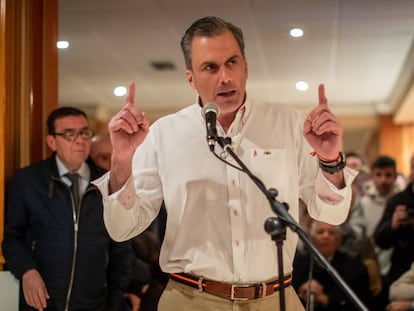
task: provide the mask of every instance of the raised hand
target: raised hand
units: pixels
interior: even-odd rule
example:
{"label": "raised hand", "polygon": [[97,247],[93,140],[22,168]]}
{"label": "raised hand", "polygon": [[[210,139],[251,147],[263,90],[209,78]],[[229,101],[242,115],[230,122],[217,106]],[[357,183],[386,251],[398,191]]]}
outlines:
{"label": "raised hand", "polygon": [[325,93],[324,85],[320,84],[318,89],[319,101],[319,105],[310,112],[305,121],[304,126],[303,133],[311,147],[312,147],[319,157],[326,159],[333,160],[337,159],[341,147],[343,130],[336,118],[329,109]]}
{"label": "raised hand", "polygon": [[110,134],[113,151],[111,162],[111,177],[110,184],[111,192],[113,192],[120,188],[130,175],[131,173],[131,162],[135,149],[143,142],[149,131],[149,122],[144,113],[139,110],[134,104],[135,90],[135,84],[131,82],[128,88],[128,93],[126,97],[126,105],[113,117],[112,117],[108,125],[109,134]]}

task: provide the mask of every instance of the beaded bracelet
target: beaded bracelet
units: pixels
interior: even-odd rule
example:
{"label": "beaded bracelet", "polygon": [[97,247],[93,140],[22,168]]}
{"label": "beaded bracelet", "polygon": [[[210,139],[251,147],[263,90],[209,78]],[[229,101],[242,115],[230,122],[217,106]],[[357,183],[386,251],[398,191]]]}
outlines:
{"label": "beaded bracelet", "polygon": [[337,159],[333,161],[323,161],[326,159],[321,159],[318,155],[319,162],[319,166],[323,171],[328,173],[333,174],[340,171],[346,166],[345,157],[344,153],[339,151],[339,155]]}

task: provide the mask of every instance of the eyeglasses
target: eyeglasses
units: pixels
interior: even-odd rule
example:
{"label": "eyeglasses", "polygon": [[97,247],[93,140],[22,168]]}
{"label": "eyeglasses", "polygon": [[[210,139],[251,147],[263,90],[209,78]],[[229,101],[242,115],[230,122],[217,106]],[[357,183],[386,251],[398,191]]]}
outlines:
{"label": "eyeglasses", "polygon": [[51,133],[51,135],[56,136],[60,136],[67,140],[68,141],[74,141],[80,136],[84,139],[90,139],[93,137],[94,133],[92,130],[88,129],[83,129],[79,131],[68,131],[61,133]]}

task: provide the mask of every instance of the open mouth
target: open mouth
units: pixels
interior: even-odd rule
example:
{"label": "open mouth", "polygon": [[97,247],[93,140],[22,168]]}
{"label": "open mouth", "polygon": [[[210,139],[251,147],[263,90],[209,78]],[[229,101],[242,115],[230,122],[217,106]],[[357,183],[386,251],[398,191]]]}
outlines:
{"label": "open mouth", "polygon": [[231,91],[225,92],[221,92],[216,95],[218,96],[225,97],[229,97],[234,95],[234,94],[237,92],[233,90]]}

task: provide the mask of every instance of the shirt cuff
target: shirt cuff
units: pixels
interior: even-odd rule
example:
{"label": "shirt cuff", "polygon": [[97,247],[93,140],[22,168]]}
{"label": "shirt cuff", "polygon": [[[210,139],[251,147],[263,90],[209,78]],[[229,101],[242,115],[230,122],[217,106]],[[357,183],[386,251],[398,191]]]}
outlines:
{"label": "shirt cuff", "polygon": [[344,179],[345,183],[345,188],[339,189],[331,182],[324,176],[321,170],[319,170],[318,175],[315,182],[316,184],[316,191],[319,198],[326,203],[333,205],[340,204],[347,195],[349,191],[349,187],[351,187],[353,181],[358,174],[358,172],[346,166],[343,170]]}
{"label": "shirt cuff", "polygon": [[116,201],[125,208],[129,209],[133,207],[135,202],[135,188],[132,176],[131,174],[121,189],[109,195],[109,191],[110,171],[109,171],[103,175],[99,178],[91,182],[99,189],[100,193],[101,191],[103,202],[105,203],[109,201]]}

